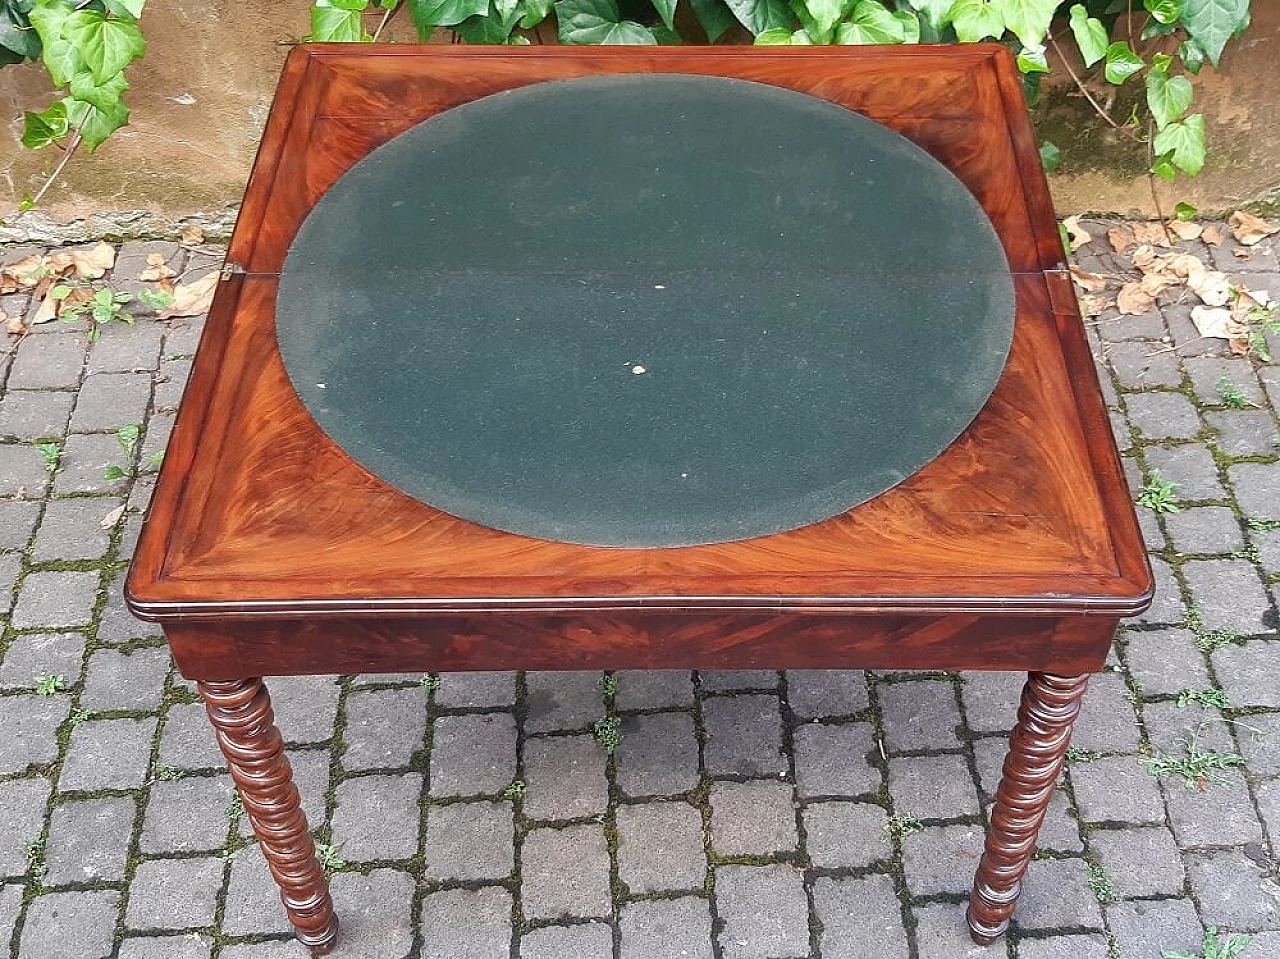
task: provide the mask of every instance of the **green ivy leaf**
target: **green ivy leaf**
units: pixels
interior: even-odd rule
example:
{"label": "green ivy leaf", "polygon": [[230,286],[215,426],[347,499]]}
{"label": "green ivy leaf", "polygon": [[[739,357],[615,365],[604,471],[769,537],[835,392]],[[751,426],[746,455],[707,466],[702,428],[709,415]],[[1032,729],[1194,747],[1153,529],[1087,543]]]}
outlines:
{"label": "green ivy leaf", "polygon": [[363,29],[360,13],[322,4],[318,1],[311,9],[311,31],[307,39],[316,42],[360,42],[367,37]]}
{"label": "green ivy leaf", "polygon": [[1043,166],[1046,171],[1053,171],[1059,167],[1061,160],[1061,154],[1060,150],[1056,145],[1049,141],[1043,141],[1040,146],[1039,151]]}
{"label": "green ivy leaf", "polygon": [[1144,0],[1144,7],[1154,20],[1163,25],[1176,24],[1182,15],[1182,0]]}
{"label": "green ivy leaf", "polygon": [[792,45],[792,31],[783,27],[777,27],[763,32],[755,37],[754,41],[754,45]]}
{"label": "green ivy leaf", "polygon": [[960,42],[976,42],[989,38],[998,38],[1005,32],[1005,22],[1001,11],[994,0],[956,0],[948,14]]}
{"label": "green ivy leaf", "polygon": [[1086,68],[1105,57],[1109,43],[1109,39],[1106,29],[1098,19],[1089,17],[1084,6],[1076,3],[1070,10],[1070,26],[1076,40]]}
{"label": "green ivy leaf", "polygon": [[1182,12],[1182,23],[1188,33],[1212,64],[1217,67],[1225,44],[1241,27],[1247,24],[1250,15],[1249,0],[1185,0]]}
{"label": "green ivy leaf", "polygon": [[995,0],[1005,26],[1027,47],[1035,47],[1042,44],[1060,0]]}
{"label": "green ivy leaf", "polygon": [[1129,77],[1142,70],[1145,64],[1130,47],[1127,41],[1113,43],[1107,48],[1106,55],[1105,77],[1111,84],[1122,85]]}
{"label": "green ivy leaf", "polygon": [[1048,65],[1044,46],[1036,48],[1022,48],[1017,55],[1016,62],[1019,69],[1023,74],[1036,73],[1048,73],[1050,69]]}
{"label": "green ivy leaf", "polygon": [[1194,75],[1198,75],[1206,59],[1203,51],[1195,41],[1190,39],[1185,41],[1179,46],[1178,55],[1188,72]]}
{"label": "green ivy leaf", "polygon": [[836,35],[836,44],[896,44],[904,42],[903,25],[881,4],[875,0],[860,0],[854,7],[850,19],[839,26]]}
{"label": "green ivy leaf", "polygon": [[24,112],[24,128],[21,138],[22,145],[27,148],[38,149],[65,137],[69,131],[69,127],[65,105],[61,102],[57,102],[42,112]]}
{"label": "green ivy leaf", "polygon": [[678,0],[652,0],[654,6],[667,30],[674,31],[674,17]]}
{"label": "green ivy leaf", "polygon": [[1182,76],[1171,76],[1168,72],[1169,57],[1161,57],[1148,72],[1145,78],[1147,102],[1158,129],[1162,129],[1183,115],[1191,105],[1193,98],[1193,89],[1189,80]]}
{"label": "green ivy leaf", "polygon": [[103,0],[106,9],[117,16],[125,18],[135,22],[140,18],[145,4],[145,0]]}
{"label": "green ivy leaf", "polygon": [[31,26],[28,16],[33,6],[33,0],[0,0],[0,56],[10,52],[14,56],[13,62],[29,59],[34,60],[41,55],[41,43],[39,35]]}
{"label": "green ivy leaf", "polygon": [[623,21],[615,0],[558,0],[555,4],[559,27],[559,40],[566,44],[624,44],[656,45],[656,40],[643,25],[633,21]]}
{"label": "green ivy leaf", "polygon": [[648,27],[649,32],[653,37],[656,43],[660,45],[682,45],[684,41],[680,34],[676,30],[667,28],[663,25],[659,24]]}
{"label": "green ivy leaf", "polygon": [[840,0],[796,0],[792,7],[799,16],[809,33],[816,37],[829,38],[845,11]]}
{"label": "green ivy leaf", "polygon": [[18,206],[18,212],[21,213],[34,209],[36,204],[33,196],[28,192],[23,194]]}
{"label": "green ivy leaf", "polygon": [[953,4],[953,0],[908,0],[911,8],[922,14],[930,28],[936,33],[940,32],[949,21],[949,14]]}
{"label": "green ivy leaf", "polygon": [[739,22],[755,36],[767,30],[779,27],[791,28],[794,16],[784,0],[726,0],[728,7]]}
{"label": "green ivy leaf", "polygon": [[454,27],[466,43],[481,45],[507,45],[510,37],[511,25],[503,22],[502,17],[496,13],[492,16],[473,16]]}
{"label": "green ivy leaf", "polygon": [[488,0],[405,0],[417,30],[419,39],[425,42],[437,26],[454,26],[473,16],[486,16],[488,9]]}
{"label": "green ivy leaf", "polygon": [[1157,133],[1153,141],[1153,148],[1160,157],[1167,157],[1173,165],[1192,176],[1196,176],[1202,170],[1205,160],[1206,144],[1204,114],[1196,113],[1183,120],[1171,122]]}
{"label": "green ivy leaf", "polygon": [[62,26],[62,34],[74,47],[92,73],[95,81],[100,84],[121,71],[131,62],[145,54],[146,42],[136,24],[117,18],[107,18],[104,14],[88,9],[81,9],[67,17]]}
{"label": "green ivy leaf", "polygon": [[894,10],[893,15],[902,25],[902,42],[908,44],[919,44],[921,39],[921,25],[917,16],[907,9]]}
{"label": "green ivy leaf", "polygon": [[129,84],[121,72],[101,84],[95,82],[90,72],[84,71],[72,77],[69,88],[71,98],[91,104],[104,112],[111,113],[120,101],[123,93],[129,89]]}
{"label": "green ivy leaf", "polygon": [[1185,222],[1193,220],[1198,213],[1198,209],[1194,206],[1185,202],[1178,202],[1175,206],[1174,210],[1176,218],[1181,221]]}
{"label": "green ivy leaf", "polygon": [[67,97],[62,102],[66,107],[69,123],[79,127],[81,138],[88,152],[92,153],[115,131],[129,123],[129,108],[122,102],[117,102],[112,109],[104,111],[88,103]]}
{"label": "green ivy leaf", "polygon": [[553,7],[553,0],[521,0],[519,7],[522,14],[519,21],[519,26],[524,29],[531,29],[543,21],[550,14]]}
{"label": "green ivy leaf", "polygon": [[691,0],[691,6],[698,21],[706,34],[709,41],[713,43],[731,26],[736,22],[733,14],[726,5],[724,0]]}
{"label": "green ivy leaf", "polygon": [[29,15],[31,24],[40,39],[42,47],[41,56],[55,87],[64,87],[73,75],[84,68],[83,62],[74,45],[61,36],[63,25],[73,11],[71,6],[62,0],[38,0]]}

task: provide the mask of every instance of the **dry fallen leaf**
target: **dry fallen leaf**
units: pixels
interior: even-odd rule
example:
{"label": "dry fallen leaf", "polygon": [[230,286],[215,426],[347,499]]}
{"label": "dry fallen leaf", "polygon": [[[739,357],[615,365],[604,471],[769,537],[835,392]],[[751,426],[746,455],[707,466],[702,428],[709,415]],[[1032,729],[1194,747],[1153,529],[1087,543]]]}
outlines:
{"label": "dry fallen leaf", "polygon": [[68,264],[78,276],[84,279],[100,279],[115,263],[115,249],[109,244],[102,242],[89,251],[75,250],[51,255],[47,259],[56,272],[63,273]]}
{"label": "dry fallen leaf", "polygon": [[1114,251],[1122,254],[1131,246],[1136,242],[1132,231],[1126,227],[1114,227],[1108,230],[1107,235],[1108,240]]}
{"label": "dry fallen leaf", "polygon": [[0,267],[0,294],[12,293],[21,288],[33,286],[37,281],[44,258],[39,253],[29,255]]}
{"label": "dry fallen leaf", "polygon": [[37,325],[52,321],[57,317],[60,300],[50,294],[46,294],[32,319],[32,324]]}
{"label": "dry fallen leaf", "polygon": [[159,253],[152,253],[147,256],[147,265],[139,275],[139,280],[153,282],[176,276],[176,272],[168,266],[165,257]]}
{"label": "dry fallen leaf", "polygon": [[1095,293],[1105,289],[1107,281],[1105,277],[1099,274],[1086,271],[1073,264],[1070,268],[1071,275],[1076,284],[1086,292]]}
{"label": "dry fallen leaf", "polygon": [[1096,317],[1105,311],[1110,305],[1109,301],[1105,298],[1094,294],[1087,294],[1079,298],[1079,305],[1083,316],[1087,318]]}
{"label": "dry fallen leaf", "polygon": [[200,227],[193,225],[188,225],[183,227],[180,233],[180,241],[181,245],[189,247],[199,246],[204,243],[205,239],[203,231]]}
{"label": "dry fallen leaf", "polygon": [[1201,237],[1206,243],[1216,246],[1221,244],[1225,241],[1225,237],[1220,229],[1216,226],[1209,226],[1204,229]]}
{"label": "dry fallen leaf", "polygon": [[1092,235],[1079,224],[1080,216],[1074,215],[1063,220],[1062,225],[1068,231],[1070,252],[1075,252],[1093,240]]}
{"label": "dry fallen leaf", "polygon": [[4,310],[0,310],[0,322],[3,322],[6,332],[13,335],[21,335],[27,333],[26,328],[19,317],[15,316],[9,316]]}
{"label": "dry fallen leaf", "polygon": [[1153,264],[1157,262],[1157,257],[1153,249],[1148,245],[1142,245],[1133,250],[1131,257],[1134,264],[1139,270],[1146,271],[1152,268]]}
{"label": "dry fallen leaf", "polygon": [[121,504],[106,514],[100,522],[100,528],[104,530],[108,530],[114,527],[119,522],[125,511],[125,505]]}
{"label": "dry fallen leaf", "polygon": [[1143,289],[1140,282],[1132,282],[1124,285],[1119,292],[1116,303],[1119,312],[1124,315],[1138,315],[1143,314],[1151,310],[1155,302],[1154,297]]}
{"label": "dry fallen leaf", "polygon": [[1230,216],[1228,222],[1237,241],[1247,246],[1252,246],[1274,233],[1280,232],[1280,226],[1273,225],[1262,219],[1243,211],[1238,211]]}
{"label": "dry fallen leaf", "polygon": [[1188,221],[1174,220],[1168,224],[1169,229],[1182,240],[1194,240],[1200,238],[1205,228],[1200,224]]}
{"label": "dry fallen leaf", "polygon": [[1200,336],[1227,339],[1247,333],[1247,326],[1235,319],[1228,309],[1215,307],[1197,306],[1191,312],[1191,318]]}
{"label": "dry fallen leaf", "polygon": [[1135,241],[1140,244],[1169,247],[1172,243],[1169,235],[1162,221],[1140,222],[1132,224],[1132,231]]}
{"label": "dry fallen leaf", "polygon": [[1158,295],[1161,291],[1178,283],[1175,278],[1164,272],[1152,272],[1143,276],[1139,284],[1143,292],[1153,297]]}
{"label": "dry fallen leaf", "polygon": [[190,284],[178,284],[172,289],[173,303],[156,314],[160,320],[183,316],[193,316],[206,313],[209,309],[219,277],[219,272],[214,270]]}
{"label": "dry fallen leaf", "polygon": [[1187,285],[1207,306],[1218,307],[1226,305],[1231,300],[1231,289],[1230,282],[1224,273],[1207,270],[1187,276]]}

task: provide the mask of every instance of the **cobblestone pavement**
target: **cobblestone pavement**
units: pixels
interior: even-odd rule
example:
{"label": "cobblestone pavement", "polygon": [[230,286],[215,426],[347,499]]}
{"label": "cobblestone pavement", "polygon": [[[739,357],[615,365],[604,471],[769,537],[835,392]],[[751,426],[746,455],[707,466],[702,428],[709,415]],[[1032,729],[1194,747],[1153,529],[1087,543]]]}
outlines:
{"label": "cobblestone pavement", "polygon": [[[1171,304],[1140,318],[1103,314],[1094,326],[1110,404],[1135,491],[1159,472],[1182,511],[1140,510],[1160,585],[1154,607],[1120,633],[1110,671],[1095,677],[1010,937],[984,951],[962,936],[962,901],[973,872],[1021,679],[1013,674],[916,675],[813,672],[396,675],[276,680],[271,685],[308,814],[334,869],[333,892],[345,926],[337,956],[518,959],[952,959],[990,955],[1020,959],[1159,959],[1165,949],[1199,954],[1205,926],[1253,934],[1241,959],[1280,958],[1280,654],[1273,590],[1280,573],[1279,369],[1221,355],[1221,341],[1195,339],[1187,305]],[[298,955],[268,873],[242,818],[192,687],[173,672],[161,635],[121,608],[121,582],[201,324],[139,317],[137,326],[109,325],[95,344],[68,324],[44,324],[0,354],[0,941],[21,959],[112,956],[121,959],[270,959]],[[1215,250],[1186,244],[1242,280],[1280,296],[1280,265],[1264,243],[1246,262],[1228,245]],[[116,265],[117,287],[128,289],[151,251],[197,273],[217,260],[164,243],[128,243]],[[1189,788],[1175,771],[1157,778],[1146,760],[1223,765],[1208,789]],[[1095,243],[1078,256],[1088,270],[1124,269]],[[35,441],[59,443],[62,461],[48,473]],[[143,432],[129,459],[113,432],[129,425]],[[14,316],[33,308],[10,296],[0,306]],[[1229,404],[1224,382],[1243,394],[1243,409]],[[617,716],[621,743],[609,753],[610,725]]]}

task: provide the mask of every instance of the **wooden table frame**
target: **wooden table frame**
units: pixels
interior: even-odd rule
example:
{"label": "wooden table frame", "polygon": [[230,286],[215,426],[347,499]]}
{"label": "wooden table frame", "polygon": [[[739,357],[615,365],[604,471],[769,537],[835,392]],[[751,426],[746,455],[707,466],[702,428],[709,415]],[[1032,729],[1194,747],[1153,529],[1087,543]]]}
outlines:
{"label": "wooden table frame", "polygon": [[[127,601],[137,616],[161,622],[183,675],[195,680],[298,937],[316,954],[333,947],[338,925],[261,677],[292,674],[510,669],[1004,669],[1029,673],[967,914],[974,939],[989,943],[1006,929],[1062,762],[1089,673],[1103,668],[1115,626],[1150,603],[1152,580],[1068,274],[1013,58],[1000,46],[860,48],[520,48],[311,46],[298,47],[288,60],[127,585]],[[369,150],[435,113],[499,90],[583,74],[664,71],[740,77],[807,92],[864,113],[909,137],[952,169],[980,200],[1005,244],[1015,283],[1018,315],[1009,363],[990,401],[967,431],[930,465],[878,498],[820,524],[749,541],[672,549],[606,549],[535,540],[470,524],[407,497],[355,465],[311,420],[287,380],[274,339],[274,296],[281,263],[299,224],[321,193]]]}

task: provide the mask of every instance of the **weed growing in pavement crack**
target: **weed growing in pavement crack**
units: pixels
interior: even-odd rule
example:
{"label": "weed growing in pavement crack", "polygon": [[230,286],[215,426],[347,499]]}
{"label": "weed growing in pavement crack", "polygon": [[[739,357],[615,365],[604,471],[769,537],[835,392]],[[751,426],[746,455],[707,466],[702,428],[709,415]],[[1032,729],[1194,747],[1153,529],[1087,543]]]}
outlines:
{"label": "weed growing in pavement crack", "polygon": [[59,444],[55,442],[38,442],[34,445],[41,455],[45,470],[52,474],[57,470],[63,453]]}
{"label": "weed growing in pavement crack", "polygon": [[1174,741],[1174,745],[1181,748],[1183,754],[1179,756],[1157,751],[1142,761],[1149,771],[1158,778],[1173,775],[1181,776],[1187,787],[1205,790],[1212,785],[1225,785],[1228,781],[1219,774],[1220,770],[1244,764],[1244,758],[1236,753],[1222,753],[1201,748],[1193,735],[1189,738],[1180,738]]}
{"label": "weed growing in pavement crack", "polygon": [[1178,708],[1187,708],[1192,702],[1207,708],[1230,709],[1229,698],[1225,691],[1217,689],[1198,690],[1184,689],[1178,693],[1177,704]]}
{"label": "weed growing in pavement crack", "polygon": [[502,797],[509,800],[515,800],[523,797],[526,790],[526,785],[524,781],[518,779],[512,781],[501,793]]}
{"label": "weed growing in pavement crack", "polygon": [[1100,903],[1108,903],[1117,901],[1120,897],[1112,876],[1106,868],[1097,864],[1090,864],[1088,868],[1088,874],[1087,884]]}
{"label": "weed growing in pavement crack", "polygon": [[315,845],[317,858],[326,874],[343,868],[347,863],[339,855],[340,849],[328,843],[317,842]]}
{"label": "weed growing in pavement crack", "polygon": [[1228,376],[1224,375],[1215,382],[1215,389],[1226,406],[1236,409],[1248,408],[1253,405],[1241,389],[1232,382]]}
{"label": "weed growing in pavement crack", "polygon": [[48,675],[42,674],[34,677],[35,691],[40,696],[52,696],[58,693],[66,691],[68,687],[65,677],[61,675]]}
{"label": "weed growing in pavement crack", "polygon": [[1210,925],[1205,932],[1201,954],[1195,954],[1179,951],[1162,951],[1163,959],[1236,959],[1248,945],[1251,937],[1244,935],[1234,935],[1225,941],[1220,940],[1218,928]]}
{"label": "weed growing in pavement crack", "polygon": [[900,840],[923,829],[923,825],[919,817],[909,814],[896,814],[889,817],[885,826],[885,831],[891,836]]}
{"label": "weed growing in pavement crack", "polygon": [[1181,511],[1179,506],[1174,501],[1174,494],[1180,484],[1175,482],[1162,480],[1158,473],[1153,473],[1152,477],[1143,488],[1137,500],[1138,504],[1152,510],[1157,513],[1177,513]]}
{"label": "weed growing in pavement crack", "polygon": [[622,742],[623,738],[621,731],[621,719],[613,714],[596,720],[592,727],[593,734],[606,753],[612,754]]}

